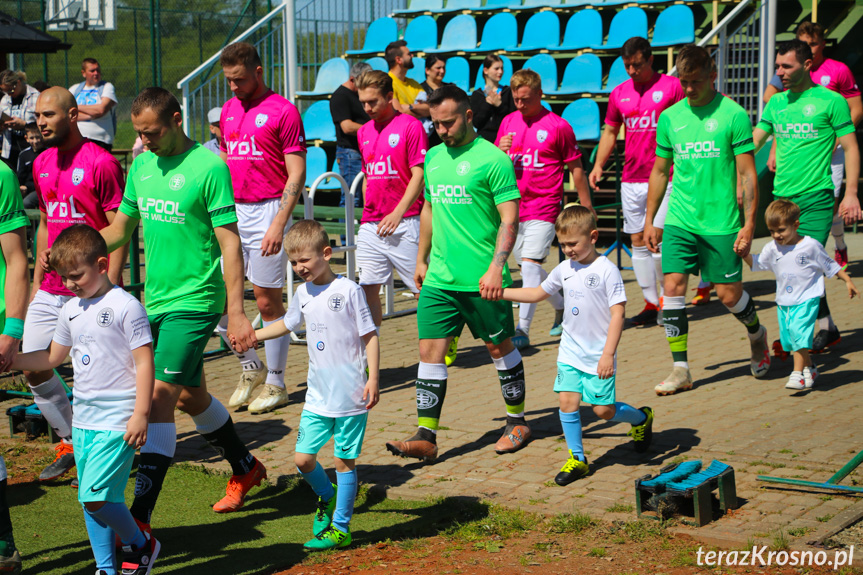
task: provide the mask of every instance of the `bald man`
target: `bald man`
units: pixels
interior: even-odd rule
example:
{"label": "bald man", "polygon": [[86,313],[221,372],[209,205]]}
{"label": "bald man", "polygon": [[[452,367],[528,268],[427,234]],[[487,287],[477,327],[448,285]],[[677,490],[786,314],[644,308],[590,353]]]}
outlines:
{"label": "bald man", "polygon": [[[39,203],[40,223],[37,235],[37,254],[49,248],[62,230],[74,224],[84,223],[98,230],[111,224],[122,200],[124,179],[120,164],[109,152],[82,136],[79,130],[77,102],[69,91],[60,87],[53,87],[41,93],[36,103],[36,122],[47,148],[33,163],[34,180]],[[54,372],[25,372],[36,403],[48,423],[61,439],[56,449],[56,459],[41,472],[40,480],[45,481],[59,477],[75,466],[72,444],[72,409],[61,381]],[[61,308],[74,295],[65,287],[57,272],[46,272],[39,266],[35,266],[33,286],[25,321],[22,348],[23,352],[45,350],[50,346]],[[125,245],[111,254],[108,274],[112,282],[121,286],[121,275],[127,249]]]}

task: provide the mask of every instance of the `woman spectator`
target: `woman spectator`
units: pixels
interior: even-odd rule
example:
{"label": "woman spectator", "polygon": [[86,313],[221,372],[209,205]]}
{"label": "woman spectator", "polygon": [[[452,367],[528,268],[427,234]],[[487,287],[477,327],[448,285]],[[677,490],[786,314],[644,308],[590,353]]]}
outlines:
{"label": "woman spectator", "polygon": [[0,155],[10,168],[16,170],[18,157],[21,151],[29,147],[25,135],[25,125],[35,122],[35,105],[40,92],[26,83],[26,77],[23,73],[12,70],[5,70],[0,75],[0,90],[3,94],[0,104],[0,114],[8,116],[7,120],[0,122],[0,131],[2,131],[2,151]]}
{"label": "woman spectator", "polygon": [[483,77],[486,85],[481,89],[477,89],[471,96],[470,102],[473,113],[473,124],[479,135],[490,142],[494,142],[503,118],[516,110],[509,86],[501,86],[500,82],[503,75],[503,61],[498,55],[488,55],[483,62]]}
{"label": "woman spectator", "polygon": [[[449,83],[443,81],[446,71],[446,60],[433,54],[428,54],[425,60],[425,67],[426,81],[420,84],[430,98],[432,92]],[[428,134],[429,148],[430,148],[443,142],[437,134],[429,118],[424,120],[424,125]]]}

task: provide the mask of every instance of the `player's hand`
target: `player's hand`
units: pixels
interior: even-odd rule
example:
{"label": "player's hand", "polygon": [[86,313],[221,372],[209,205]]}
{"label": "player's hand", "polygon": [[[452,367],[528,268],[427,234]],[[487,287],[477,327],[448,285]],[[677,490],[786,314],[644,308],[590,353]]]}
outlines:
{"label": "player's hand", "polygon": [[602,179],[603,175],[603,169],[599,165],[595,165],[589,174],[588,179],[590,187],[594,189],[598,189],[598,182]]}
{"label": "player's hand", "polygon": [[17,356],[20,340],[11,337],[7,335],[0,335],[0,373],[10,370],[12,364]]}
{"label": "player's hand", "polygon": [[643,232],[643,236],[646,246],[650,252],[657,253],[659,252],[659,246],[661,239],[662,230],[653,226],[653,225],[645,221],[645,227]]}
{"label": "player's hand", "polygon": [[502,137],[498,145],[499,149],[505,152],[508,152],[512,146],[513,138],[513,133],[508,133]]}
{"label": "player's hand", "polygon": [[229,337],[235,350],[239,353],[243,353],[249,349],[253,348],[257,345],[257,341],[253,327],[245,315],[234,317],[229,315],[228,327],[227,329]]}
{"label": "player's hand", "polygon": [[751,227],[743,227],[738,233],[737,238],[734,244],[734,251],[740,258],[744,258],[750,253],[754,231]]}
{"label": "player's hand", "polygon": [[770,154],[766,165],[771,172],[776,172],[776,159],[775,148],[773,148]]}
{"label": "player's hand", "polygon": [[418,261],[416,265],[413,279],[418,290],[421,290],[424,279],[427,273],[428,268],[428,264],[424,261],[420,262]]}
{"label": "player's hand", "polygon": [[839,215],[844,218],[845,225],[851,225],[863,218],[863,212],[861,212],[861,208],[859,200],[857,196],[849,196],[846,189],[846,194],[838,209]]}
{"label": "player's hand", "polygon": [[850,279],[846,282],[846,284],[849,294],[849,296],[852,300],[854,297],[858,297],[860,296],[860,292],[859,291]]}
{"label": "player's hand", "polygon": [[380,397],[379,384],[377,378],[370,377],[364,388],[364,392],[362,397],[362,401],[366,402],[366,408],[369,410],[378,404]]}
{"label": "player's hand", "polygon": [[137,448],[141,447],[145,444],[147,436],[148,418],[141,414],[133,413],[127,423],[127,430],[124,436],[124,440],[129,446]]}
{"label": "player's hand", "polygon": [[601,356],[597,365],[597,374],[600,379],[607,379],[614,375],[614,359],[613,354],[609,354],[603,353]]}
{"label": "player's hand", "polygon": [[52,271],[49,261],[51,250],[48,248],[39,253],[37,257],[39,265],[42,267],[43,271],[48,272]]}
{"label": "player's hand", "polygon": [[261,242],[261,252],[263,256],[269,256],[276,255],[281,252],[283,239],[283,229],[273,223],[267,230]]}
{"label": "player's hand", "polygon": [[479,280],[480,295],[484,299],[492,301],[497,301],[501,299],[503,295],[502,278],[502,268],[492,264],[484,275]]}
{"label": "player's hand", "polygon": [[379,222],[376,232],[382,238],[390,236],[394,233],[401,222],[402,218],[394,213],[390,213]]}

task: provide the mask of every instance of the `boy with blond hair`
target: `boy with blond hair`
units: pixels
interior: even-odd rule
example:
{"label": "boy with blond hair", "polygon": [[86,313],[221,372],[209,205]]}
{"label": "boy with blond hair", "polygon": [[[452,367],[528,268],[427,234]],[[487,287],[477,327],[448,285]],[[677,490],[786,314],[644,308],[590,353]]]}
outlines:
{"label": "boy with blond hair", "polygon": [[594,413],[602,419],[629,423],[632,427],[628,434],[633,438],[636,452],[643,453],[649,448],[652,437],[653,411],[649,406],[636,409],[628,404],[616,401],[615,376],[616,351],[623,329],[626,298],[623,280],[615,265],[596,252],[595,245],[598,239],[596,221],[591,209],[577,205],[565,208],[556,218],[555,229],[559,243],[567,259],[559,264],[537,288],[504,288],[502,298],[509,301],[538,303],[563,290],[565,315],[558,359],[558,372],[553,389],[559,394],[561,421],[570,456],[555,478],[557,484],[564,486],[588,474],[589,466],[584,453],[579,408],[582,399],[593,406]]}
{"label": "boy with blond hair", "polygon": [[773,240],[764,247],[759,255],[747,255],[744,259],[753,271],[772,271],[777,279],[776,300],[782,350],[793,352],[794,368],[785,387],[792,390],[811,389],[818,374],[809,352],[813,344],[813,336],[821,299],[825,293],[824,276],[831,277],[836,276],[845,282],[851,298],[860,294],[844,269],[829,256],[820,242],[808,236],[801,236],[798,232],[801,211],[798,205],[788,199],[777,199],[766,208],[765,218]]}
{"label": "boy with blond hair", "polygon": [[[332,254],[327,233],[319,223],[312,220],[301,220],[293,225],[285,236],[284,247],[295,273],[307,282],[298,287],[283,320],[256,331],[258,341],[281,337],[298,330],[305,320],[310,363],[308,374],[306,400],[298,430],[295,457],[297,468],[318,496],[318,507],[313,524],[313,538],[304,544],[305,550],[316,551],[346,547],[351,543],[350,522],[358,486],[355,462],[361,451],[369,410],[379,402],[379,344],[371,313],[362,289],[354,282],[333,272],[329,264]],[[337,484],[333,485],[317,459],[317,453],[333,437]],[[368,360],[368,377],[366,373],[366,356]]]}
{"label": "boy with blond hair", "polygon": [[78,498],[84,508],[85,521],[97,566],[97,575],[118,575],[115,566],[115,532],[123,544],[122,575],[148,575],[160,550],[160,543],[137,525],[125,503],[125,492],[136,449],[145,444],[154,385],[154,363],[151,331],[145,308],[133,296],[113,284],[108,277],[108,249],[100,233],[86,224],[76,224],[63,230],[52,244],[49,263],[75,297],[65,303],[60,312],[49,350],[19,354],[13,363],[14,369],[51,371],[72,355],[75,383],[75,406],[72,423],[72,437],[79,481]]}

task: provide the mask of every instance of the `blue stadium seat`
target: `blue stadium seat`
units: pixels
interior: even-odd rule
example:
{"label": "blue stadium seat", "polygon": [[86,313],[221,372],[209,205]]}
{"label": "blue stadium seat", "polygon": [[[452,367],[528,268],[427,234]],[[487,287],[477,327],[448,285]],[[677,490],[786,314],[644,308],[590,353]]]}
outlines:
{"label": "blue stadium seat", "polygon": [[381,57],[376,57],[368,58],[366,61],[372,68],[372,69],[381,71],[388,72],[388,65],[385,59]]}
{"label": "blue stadium seat", "polygon": [[[504,71],[500,83],[501,86],[509,85],[509,81],[513,72],[513,66],[511,61],[506,55],[499,55],[502,61]],[[482,89],[485,85],[482,74],[482,65],[480,64],[476,77],[476,81],[474,85],[474,89]]]}
{"label": "blue stadium seat", "polygon": [[654,26],[652,46],[657,47],[663,47],[693,43],[695,39],[694,18],[691,8],[685,5],[672,5],[661,11]]}
{"label": "blue stadium seat", "polygon": [[410,16],[418,14],[423,14],[429,12],[440,12],[443,8],[444,0],[409,0],[407,9],[393,11],[393,16]]}
{"label": "blue stadium seat", "polygon": [[382,17],[372,22],[366,32],[363,48],[359,50],[347,50],[345,55],[364,55],[380,53],[384,52],[386,47],[389,43],[398,39],[398,28],[395,20],[389,17]]}
{"label": "blue stadium seat", "polygon": [[448,0],[445,7],[441,12],[442,13],[463,11],[474,10],[478,10],[481,6],[483,0]]}
{"label": "blue stadium seat", "polygon": [[466,92],[469,90],[470,76],[469,63],[465,58],[458,56],[447,58],[446,65],[446,72],[443,81],[453,83]]}
{"label": "blue stadium seat", "polygon": [[477,33],[476,22],[473,16],[463,14],[453,18],[447,24],[444,30],[440,46],[436,49],[431,49],[425,51],[428,53],[443,53],[447,52],[472,51],[476,49],[477,45]]}
{"label": "blue stadium seat", "polygon": [[600,139],[600,121],[599,108],[597,104],[594,100],[585,98],[577,100],[567,105],[562,114],[562,118],[570,124],[578,141],[595,141]]}
{"label": "blue stadium seat", "polygon": [[414,18],[410,21],[407,26],[403,37],[406,42],[409,49],[415,52],[421,52],[437,47],[437,23],[435,19],[430,16],[425,15]]}
{"label": "blue stadium seat", "polygon": [[603,36],[603,25],[601,16],[597,10],[589,9],[584,9],[573,14],[569,19],[566,26],[563,40],[558,48],[549,44],[549,49],[570,50],[579,50],[590,47],[601,45]]}
{"label": "blue stadium seat", "polygon": [[541,103],[542,106],[549,111],[552,111],[552,109],[549,103],[544,100],[542,100]]}
{"label": "blue stadium seat", "polygon": [[560,87],[557,91],[544,92],[547,94],[560,96],[565,95],[573,95],[585,93],[602,93],[602,66],[599,58],[593,54],[583,54],[572,59],[565,68]]}
{"label": "blue stadium seat", "polygon": [[617,13],[612,20],[609,29],[608,37],[606,43],[600,47],[595,47],[607,50],[618,49],[629,39],[635,36],[647,38],[648,25],[647,24],[647,15],[643,9],[636,7],[629,7]]}
{"label": "blue stadium seat", "polygon": [[323,63],[317,74],[314,89],[310,91],[297,91],[297,97],[309,97],[322,96],[331,94],[343,83],[349,79],[350,71],[350,66],[347,61],[341,58],[333,58]]}
{"label": "blue stadium seat", "polygon": [[518,8],[522,7],[522,0],[486,0],[485,5],[479,11],[488,11]]}
{"label": "blue stadium seat", "polygon": [[419,83],[423,83],[426,79],[425,74],[425,60],[423,57],[419,57],[415,56],[413,59],[414,67],[408,70],[406,74],[407,77],[415,80]]}
{"label": "blue stadium seat", "polygon": [[336,137],[335,128],[330,111],[329,100],[322,100],[316,102],[309,107],[303,115],[303,123],[307,141],[320,140],[326,142],[335,142]]}
{"label": "blue stadium seat", "polygon": [[474,50],[476,52],[487,52],[503,50],[506,51],[511,51],[516,49],[518,44],[517,31],[517,22],[515,16],[510,13],[498,13],[489,18],[483,27],[482,37],[479,47]]}
{"label": "blue stadium seat", "polygon": [[538,54],[533,56],[524,62],[522,69],[530,69],[536,72],[541,76],[542,82],[542,90],[545,92],[551,92],[557,89],[558,84],[557,79],[557,66],[553,57],[548,54]]}
{"label": "blue stadium seat", "polygon": [[605,88],[602,91],[602,93],[609,93],[616,87],[629,79],[622,57],[619,57],[614,60],[610,69]]}
{"label": "blue stadium seat", "polygon": [[519,51],[530,51],[543,49],[549,46],[550,42],[557,44],[560,40],[560,23],[558,15],[552,11],[543,11],[537,13],[530,17],[525,26]]}
{"label": "blue stadium seat", "polygon": [[[322,147],[311,146],[306,149],[306,181],[307,185],[311,185],[318,176],[330,170],[327,169],[327,156],[326,152]],[[317,190],[336,190],[341,189],[340,183],[334,178],[327,178],[320,183]],[[337,163],[335,163],[332,171],[339,172]]]}

